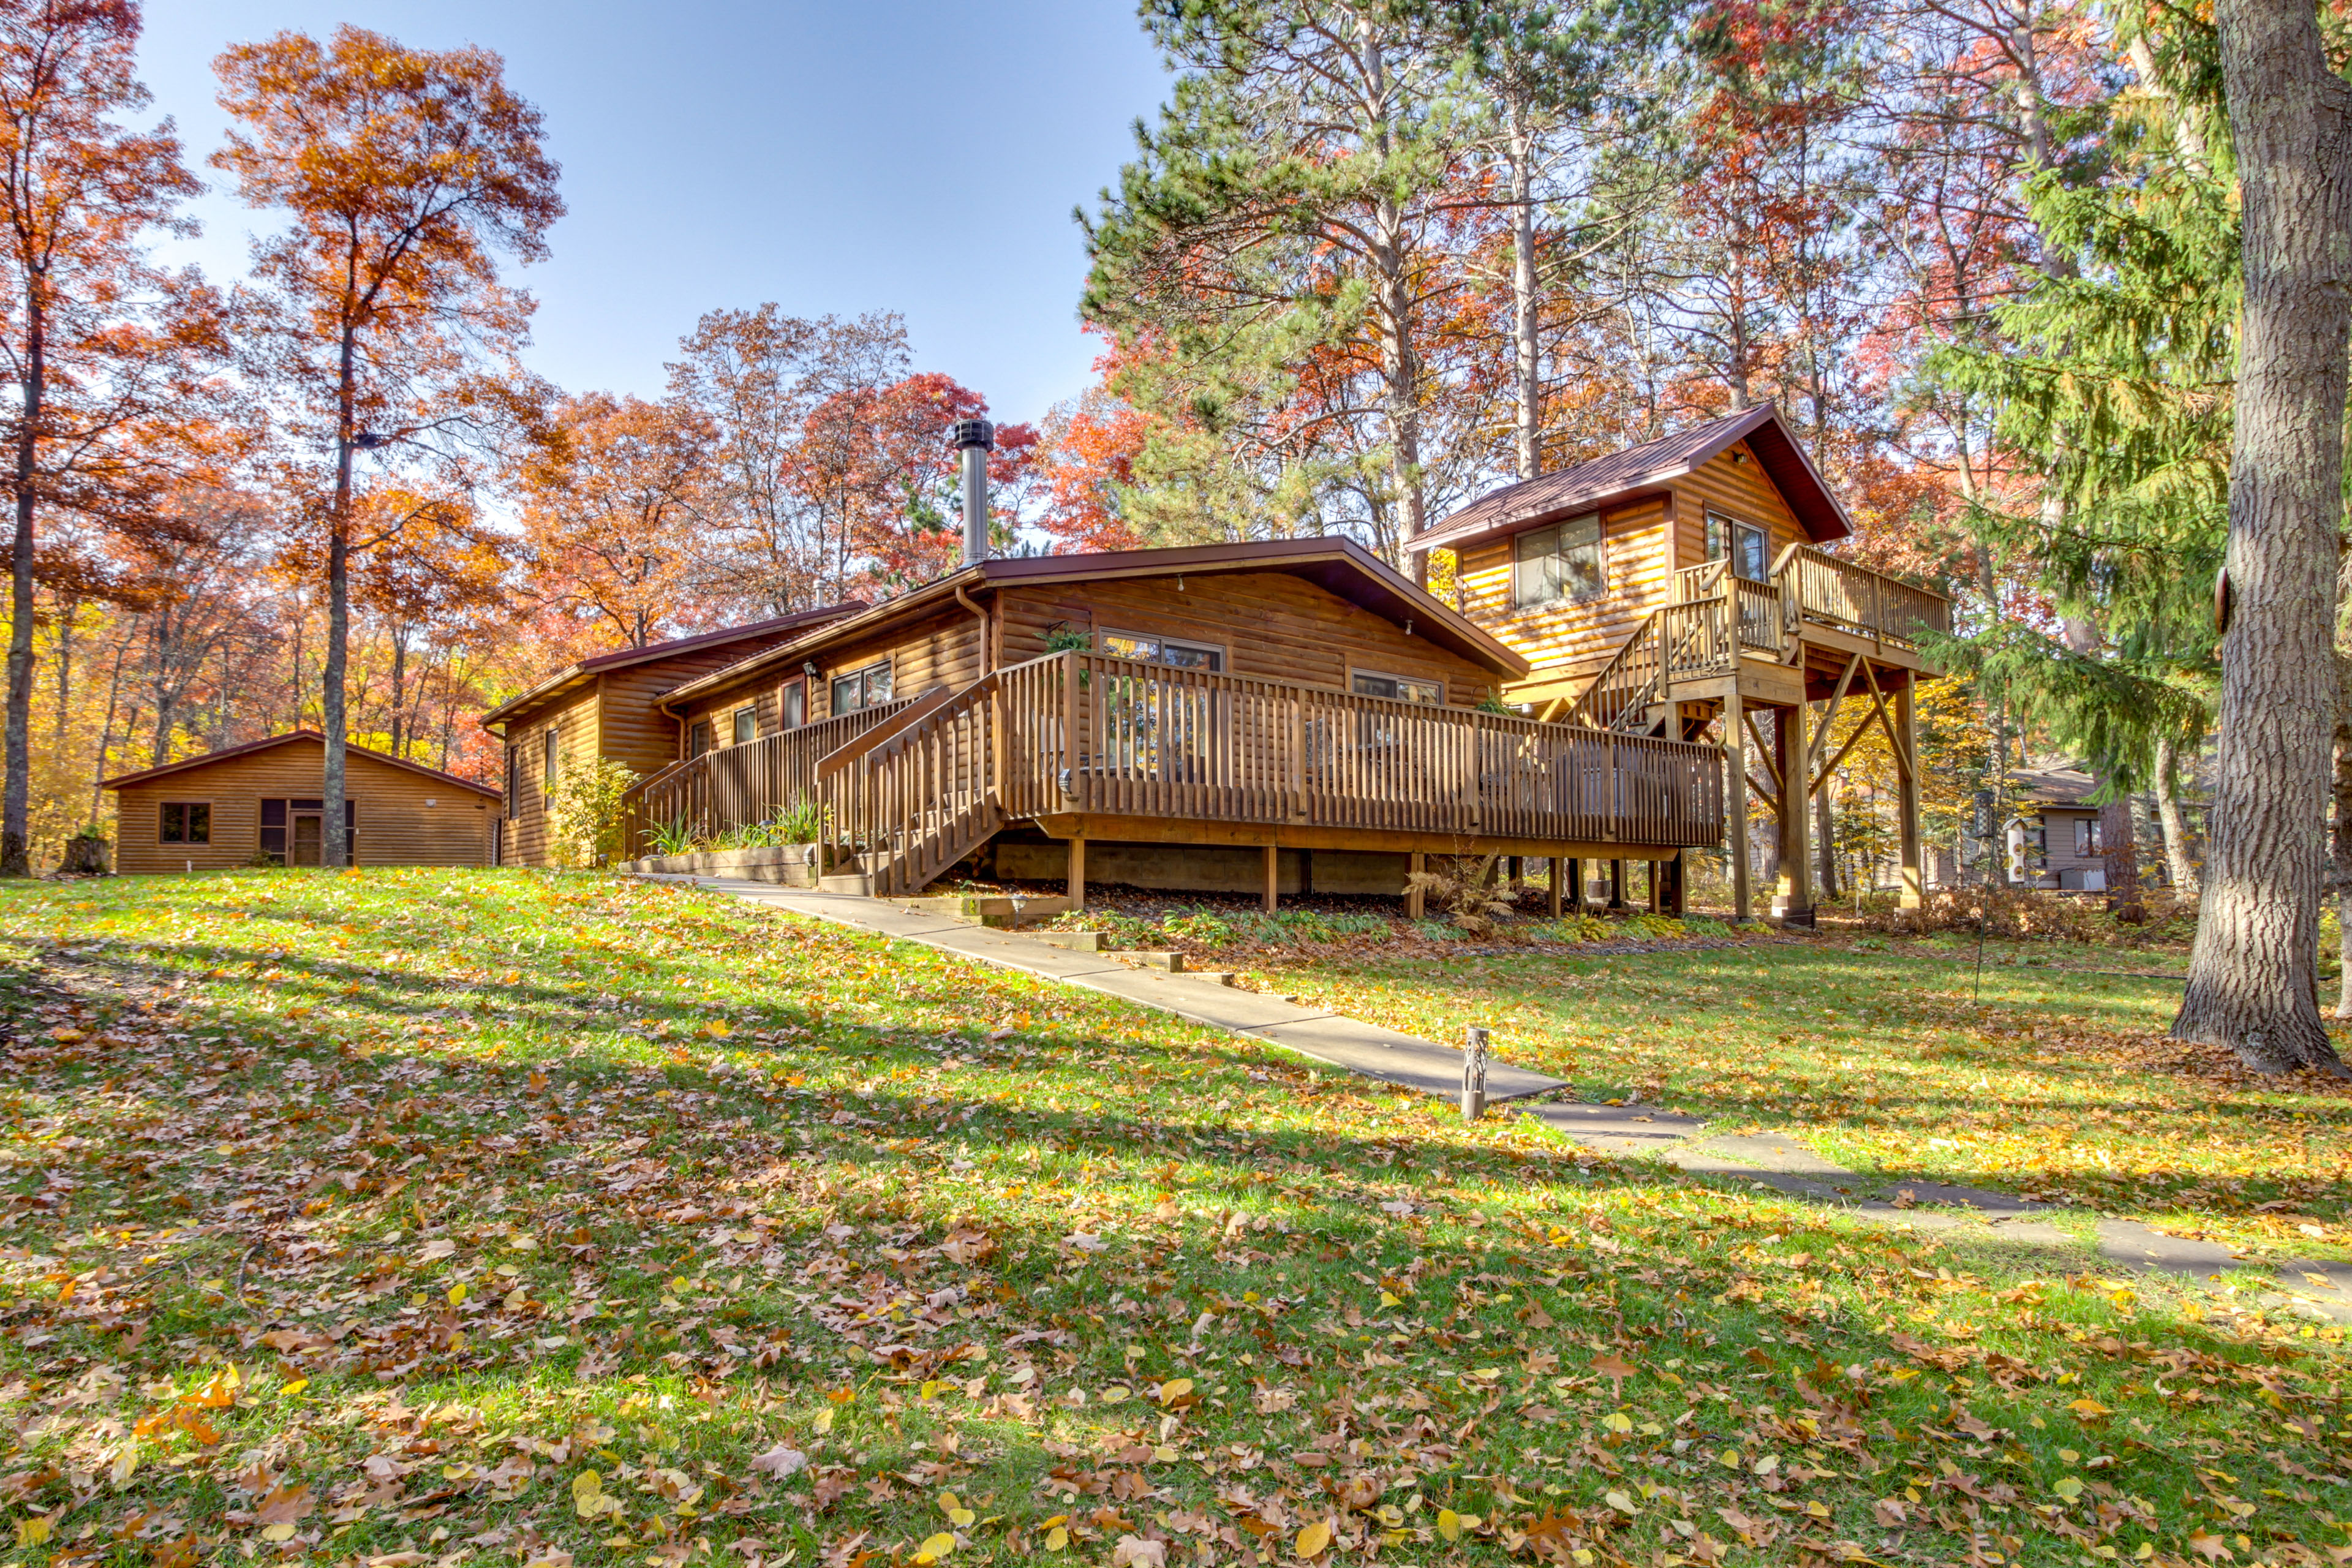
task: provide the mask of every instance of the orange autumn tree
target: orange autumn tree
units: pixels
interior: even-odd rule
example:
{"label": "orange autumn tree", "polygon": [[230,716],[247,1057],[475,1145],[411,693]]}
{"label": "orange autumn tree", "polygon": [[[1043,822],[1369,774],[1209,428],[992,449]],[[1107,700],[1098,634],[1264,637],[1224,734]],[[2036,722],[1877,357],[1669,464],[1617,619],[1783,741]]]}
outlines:
{"label": "orange autumn tree", "polygon": [[243,294],[249,374],[269,398],[281,438],[275,479],[302,519],[321,536],[329,604],[324,686],[326,859],[343,858],[345,710],[356,454],[373,450],[450,489],[468,482],[471,458],[530,410],[537,388],[517,362],[534,302],[499,279],[499,253],[528,262],[546,255],[544,233],[563,212],[538,110],[506,86],[501,58],[486,49],[415,50],[375,32],[344,26],[326,43],[292,32],[228,49],[215,63],[231,130],[213,163],[232,176],[248,205],[285,211],[290,226],[256,243],[254,285]]}
{"label": "orange autumn tree", "polygon": [[124,129],[121,118],[146,108],[150,95],[133,74],[142,13],[132,0],[7,0],[0,5],[0,332],[1,372],[19,394],[5,423],[13,521],[5,712],[5,777],[0,792],[0,876],[29,872],[30,720],[35,668],[36,581],[44,512],[109,521],[152,499],[158,481],[154,458],[173,447],[164,426],[193,405],[203,357],[217,347],[216,322],[201,289],[152,267],[142,247],[151,231],[173,225],[178,204],[201,187],[181,163],[179,143],[168,122],[151,132]]}

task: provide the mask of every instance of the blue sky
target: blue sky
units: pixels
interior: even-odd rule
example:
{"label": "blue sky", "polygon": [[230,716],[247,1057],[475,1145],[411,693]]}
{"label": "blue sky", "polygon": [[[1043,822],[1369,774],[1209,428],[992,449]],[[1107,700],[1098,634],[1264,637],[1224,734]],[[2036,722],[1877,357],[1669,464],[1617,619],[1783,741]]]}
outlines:
{"label": "blue sky", "polygon": [[[506,57],[509,83],[543,110],[570,213],[552,233],[553,258],[515,274],[541,300],[530,363],[563,387],[658,394],[677,339],[705,310],[772,301],[803,316],[896,309],[907,317],[919,369],[943,371],[983,393],[1000,420],[1034,419],[1086,385],[1095,348],[1074,317],[1085,266],[1072,205],[1091,201],[1132,151],[1131,122],[1158,107],[1168,79],[1122,0],[1002,0],[997,4],[742,4],[714,0],[627,7],[609,0],[150,0],[142,56],[157,115],[175,117],[194,164],[221,138],[209,62],[226,43],[293,28],[321,35],[346,21],[426,47],[486,45]],[[224,279],[243,270],[248,237],[270,219],[216,194],[197,205],[205,235],[170,252]]]}

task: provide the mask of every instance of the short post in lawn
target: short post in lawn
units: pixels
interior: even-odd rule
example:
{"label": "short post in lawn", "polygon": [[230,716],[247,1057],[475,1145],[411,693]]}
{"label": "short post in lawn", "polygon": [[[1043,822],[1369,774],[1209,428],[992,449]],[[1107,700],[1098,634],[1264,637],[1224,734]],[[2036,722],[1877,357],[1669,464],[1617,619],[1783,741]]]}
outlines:
{"label": "short post in lawn", "polygon": [[1465,1121],[1482,1120],[1486,1107],[1486,1055],[1489,1035],[1487,1028],[1474,1026],[1467,1027],[1464,1050],[1461,1110]]}

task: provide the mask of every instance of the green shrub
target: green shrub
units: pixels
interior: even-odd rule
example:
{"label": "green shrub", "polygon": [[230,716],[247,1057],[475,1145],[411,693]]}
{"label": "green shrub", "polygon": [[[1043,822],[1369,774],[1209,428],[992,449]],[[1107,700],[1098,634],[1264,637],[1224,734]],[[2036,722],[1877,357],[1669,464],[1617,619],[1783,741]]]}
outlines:
{"label": "green shrub", "polygon": [[576,868],[605,865],[620,849],[622,798],[639,775],[621,763],[605,758],[592,766],[568,765],[558,778],[548,815],[551,858],[559,867]]}

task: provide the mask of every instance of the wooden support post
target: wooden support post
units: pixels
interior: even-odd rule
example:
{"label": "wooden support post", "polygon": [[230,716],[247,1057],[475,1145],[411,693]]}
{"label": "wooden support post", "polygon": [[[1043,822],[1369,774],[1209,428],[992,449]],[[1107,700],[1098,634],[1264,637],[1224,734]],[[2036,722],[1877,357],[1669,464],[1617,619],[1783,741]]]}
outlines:
{"label": "wooden support post", "polygon": [[1666,874],[1667,883],[1663,912],[1679,920],[1686,915],[1686,863],[1687,850],[1679,850],[1672,860],[1659,863],[1660,869]]}
{"label": "wooden support post", "polygon": [[1567,861],[1567,896],[1569,903],[1576,913],[1581,914],[1585,905],[1583,871],[1585,863],[1581,858],[1572,858]]}
{"label": "wooden support post", "polygon": [[1899,908],[1916,909],[1923,907],[1925,888],[1919,815],[1919,783],[1917,773],[1915,699],[1916,671],[1895,695],[1897,769],[1898,773]]}
{"label": "wooden support post", "polygon": [[1611,883],[1607,908],[1612,910],[1622,910],[1628,907],[1624,895],[1625,869],[1626,862],[1621,858],[1609,861]]}
{"label": "wooden support post", "polygon": [[1517,856],[1508,857],[1508,879],[1509,888],[1515,900],[1524,891],[1524,858]]}
{"label": "wooden support post", "polygon": [[1736,689],[1725,699],[1722,742],[1727,763],[1729,787],[1727,794],[1727,847],[1732,879],[1735,921],[1745,922],[1753,918],[1753,894],[1748,853],[1748,765],[1746,749],[1746,720],[1743,700]]}
{"label": "wooden support post", "polygon": [[[1425,917],[1425,893],[1423,888],[1409,879],[1405,894],[1405,912],[1409,920],[1419,921]],[[1419,852],[1412,852],[1408,858],[1409,879],[1420,876],[1424,868],[1424,856]]]}
{"label": "wooden support post", "polygon": [[1267,913],[1275,913],[1278,907],[1278,847],[1269,843],[1263,850],[1263,886],[1264,908]]}
{"label": "wooden support post", "polygon": [[1811,875],[1809,751],[1807,731],[1809,704],[1802,700],[1777,710],[1776,758],[1780,773],[1779,819],[1780,871],[1772,913],[1785,924],[1811,927],[1814,922]]}
{"label": "wooden support post", "polygon": [[1562,916],[1563,900],[1564,858],[1555,856],[1549,858],[1549,887],[1548,898],[1548,912],[1551,919],[1558,920]]}
{"label": "wooden support post", "polygon": [[1661,914],[1663,910],[1662,862],[1654,859],[1647,862],[1647,896],[1648,911],[1653,914]]}
{"label": "wooden support post", "polygon": [[1083,910],[1086,906],[1086,840],[1080,837],[1074,837],[1067,841],[1067,898],[1071,910]]}

